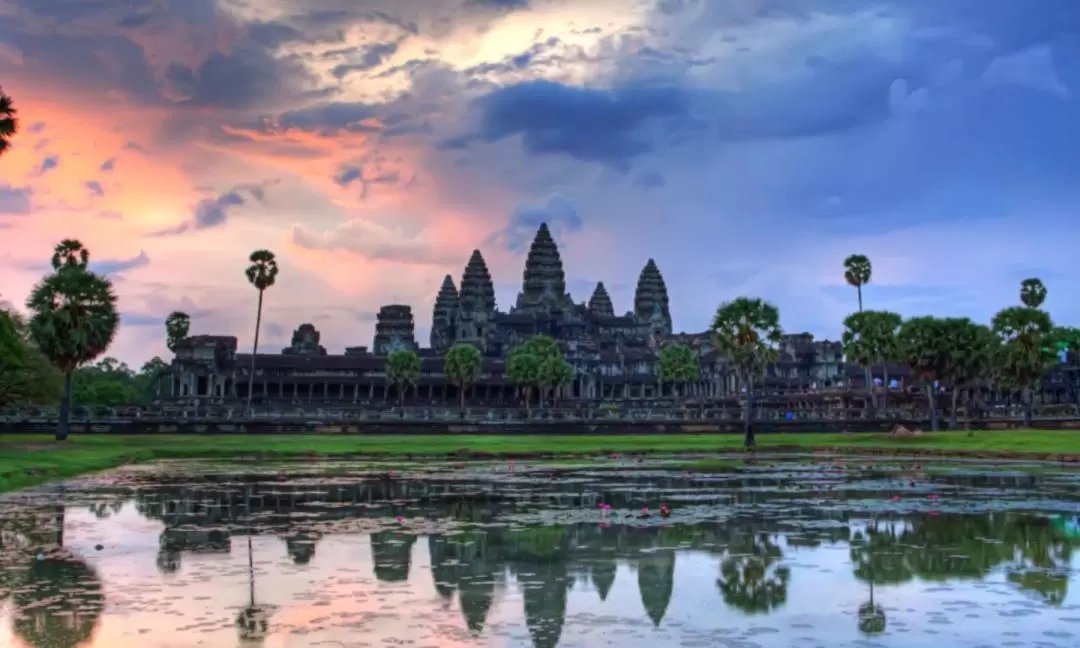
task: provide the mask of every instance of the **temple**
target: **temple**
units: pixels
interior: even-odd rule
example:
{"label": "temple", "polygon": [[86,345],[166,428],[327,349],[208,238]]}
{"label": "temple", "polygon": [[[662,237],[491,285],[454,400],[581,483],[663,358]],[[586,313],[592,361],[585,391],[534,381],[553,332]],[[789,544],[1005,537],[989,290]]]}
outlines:
{"label": "temple", "polygon": [[[468,403],[491,405],[519,403],[517,390],[505,376],[505,357],[512,348],[538,333],[556,338],[574,369],[573,381],[559,390],[560,400],[645,401],[673,397],[673,386],[658,383],[653,365],[660,348],[671,343],[694,347],[700,360],[700,379],[679,386],[681,397],[713,399],[737,396],[737,382],[731,369],[714,350],[710,333],[674,334],[667,286],[657,262],[648,258],[638,275],[631,309],[619,316],[604,283],[598,282],[587,302],[575,302],[568,292],[560,251],[547,224],[540,225],[525,260],[520,293],[508,311],[498,310],[492,277],[480,250],[472,251],[458,284],[447,274],[435,296],[428,348],[417,344],[412,307],[400,304],[386,305],[378,311],[372,345],[347,347],[342,355],[329,354],[321,344],[319,331],[310,323],[301,324],[294,333],[290,345],[279,353],[258,353],[251,375],[251,354],[239,353],[235,336],[195,335],[176,348],[171,396],[175,400],[220,403],[246,398],[250,386],[256,402],[280,404],[329,403],[360,406],[385,401],[393,394],[384,369],[386,355],[397,350],[415,350],[422,359],[422,372],[417,384],[405,397],[414,404],[454,403],[458,398],[457,390],[443,374],[443,355],[454,343],[474,344],[485,355],[481,375],[465,396]],[[787,335],[778,360],[767,370],[764,385],[774,392],[813,390],[841,386],[862,373],[844,366],[840,342],[815,341],[810,334]]]}

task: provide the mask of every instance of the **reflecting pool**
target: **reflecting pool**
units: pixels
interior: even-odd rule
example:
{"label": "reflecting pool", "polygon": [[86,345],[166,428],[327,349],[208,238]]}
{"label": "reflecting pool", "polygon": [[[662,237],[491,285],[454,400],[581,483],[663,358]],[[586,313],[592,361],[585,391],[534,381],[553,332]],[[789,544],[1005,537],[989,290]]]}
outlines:
{"label": "reflecting pool", "polygon": [[601,460],[587,464],[433,464],[387,467],[365,463],[177,463],[131,468],[0,498],[0,646],[117,648],[383,646],[454,647],[873,647],[1080,646],[1080,584],[1073,551],[1080,545],[1080,473],[1040,465],[921,464],[916,460],[850,459],[846,461],[778,456],[719,460],[692,471],[664,461]]}

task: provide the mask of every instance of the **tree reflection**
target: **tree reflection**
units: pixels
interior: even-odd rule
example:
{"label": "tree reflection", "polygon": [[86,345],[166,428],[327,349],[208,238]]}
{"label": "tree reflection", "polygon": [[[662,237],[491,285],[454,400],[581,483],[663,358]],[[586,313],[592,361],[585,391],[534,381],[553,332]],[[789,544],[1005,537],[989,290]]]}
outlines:
{"label": "tree reflection", "polygon": [[721,574],[717,584],[725,603],[747,614],[767,613],[786,603],[790,569],[780,564],[783,552],[768,533],[752,532],[733,542],[721,564]]}
{"label": "tree reflection", "polygon": [[408,580],[411,564],[411,558],[412,548],[416,541],[417,537],[411,534],[395,531],[381,531],[370,536],[374,574],[379,581],[386,582],[404,582]]}
{"label": "tree reflection", "polygon": [[257,644],[262,642],[269,633],[269,618],[272,611],[271,606],[257,604],[256,599],[256,591],[253,559],[252,536],[248,534],[247,541],[249,584],[249,594],[248,603],[238,614],[236,620],[237,631],[241,644]]}

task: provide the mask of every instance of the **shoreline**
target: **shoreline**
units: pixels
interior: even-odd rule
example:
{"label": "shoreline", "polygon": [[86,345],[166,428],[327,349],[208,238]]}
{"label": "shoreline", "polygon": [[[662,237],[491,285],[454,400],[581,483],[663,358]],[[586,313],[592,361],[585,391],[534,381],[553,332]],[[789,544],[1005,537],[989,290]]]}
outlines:
{"label": "shoreline", "polygon": [[[773,454],[885,457],[905,456],[932,459],[973,459],[1023,461],[1080,466],[1080,433],[1067,431],[1009,430],[966,433],[960,431],[928,433],[918,437],[894,437],[884,434],[760,434],[753,452],[742,449],[742,437],[693,435],[647,436],[520,436],[467,435],[360,437],[296,435],[241,436],[161,435],[148,436],[106,435],[71,436],[67,442],[57,442],[44,435],[0,435],[0,494],[127,465],[170,459],[267,460],[347,459],[361,461],[436,459],[460,461],[523,460],[540,461],[576,459],[714,454],[734,455]],[[689,466],[704,458],[687,456]]]}

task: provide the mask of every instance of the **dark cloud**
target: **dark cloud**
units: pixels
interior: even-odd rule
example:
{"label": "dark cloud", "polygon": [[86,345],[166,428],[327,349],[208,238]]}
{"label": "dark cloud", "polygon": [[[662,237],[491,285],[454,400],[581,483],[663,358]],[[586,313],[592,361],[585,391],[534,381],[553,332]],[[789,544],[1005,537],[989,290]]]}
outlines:
{"label": "dark cloud", "polygon": [[172,63],[168,66],[166,77],[172,90],[185,98],[185,103],[194,106],[204,106],[226,108],[244,108],[293,94],[295,88],[291,83],[310,78],[299,64],[275,58],[262,49],[245,45],[236,47],[229,53],[213,52],[194,70],[181,63]]}
{"label": "dark cloud", "polygon": [[[653,146],[639,131],[651,120],[685,118],[688,106],[687,95],[681,88],[663,87],[627,87],[609,91],[574,87],[548,81],[533,81],[513,85],[496,90],[479,100],[480,126],[475,136],[489,142],[520,135],[526,151],[532,155],[563,154],[582,160],[624,166],[633,158],[652,150]],[[458,146],[468,142],[459,138],[456,142]]]}
{"label": "dark cloud", "polygon": [[277,121],[278,127],[286,129],[291,128],[296,128],[308,130],[331,131],[346,129],[359,131],[370,130],[373,128],[363,125],[364,121],[375,118],[378,114],[374,106],[362,103],[350,103],[334,102],[286,112],[281,115]]}
{"label": "dark cloud", "polygon": [[165,316],[145,315],[133,313],[121,313],[120,316],[121,325],[129,327],[159,327],[164,325]]}
{"label": "dark cloud", "polygon": [[40,133],[44,130],[46,126],[45,122],[40,121],[33,124],[26,129],[28,133],[33,133],[35,134]]}
{"label": "dark cloud", "polygon": [[351,73],[371,70],[384,64],[387,59],[397,52],[398,42],[374,44],[360,50],[354,62],[339,64],[333,68],[332,73],[336,78],[341,79]]}
{"label": "dark cloud", "polygon": [[7,185],[0,185],[0,215],[24,215],[29,213],[31,208],[31,197],[33,192],[30,187],[14,187]]}
{"label": "dark cloud", "polygon": [[105,172],[110,172],[114,170],[116,161],[116,158],[110,158],[102,163],[99,168],[100,171]]}
{"label": "dark cloud", "polygon": [[93,271],[101,274],[110,275],[114,275],[123,273],[132,270],[147,267],[150,263],[150,259],[145,251],[141,251],[136,255],[127,259],[120,259],[96,261],[92,261],[90,266]]}
{"label": "dark cloud", "polygon": [[304,32],[292,26],[279,22],[272,21],[270,22],[258,22],[247,25],[246,30],[246,35],[248,39],[267,49],[274,50],[287,43],[307,40]]}
{"label": "dark cloud", "polygon": [[104,195],[104,190],[100,182],[96,181],[88,181],[83,184],[89,192],[95,196],[99,197]]}
{"label": "dark cloud", "polygon": [[545,222],[554,235],[562,235],[579,232],[583,226],[583,221],[575,205],[566,197],[559,195],[549,197],[545,205],[521,205],[511,215],[505,227],[489,236],[484,243],[485,247],[500,245],[509,251],[517,253],[527,249],[540,225]]}
{"label": "dark cloud", "polygon": [[273,180],[258,184],[239,185],[213,198],[201,200],[195,207],[192,219],[173,227],[154,232],[151,236],[169,236],[219,227],[226,222],[231,211],[236,208],[248,204],[247,196],[261,202],[265,200],[265,187],[277,182]]}

